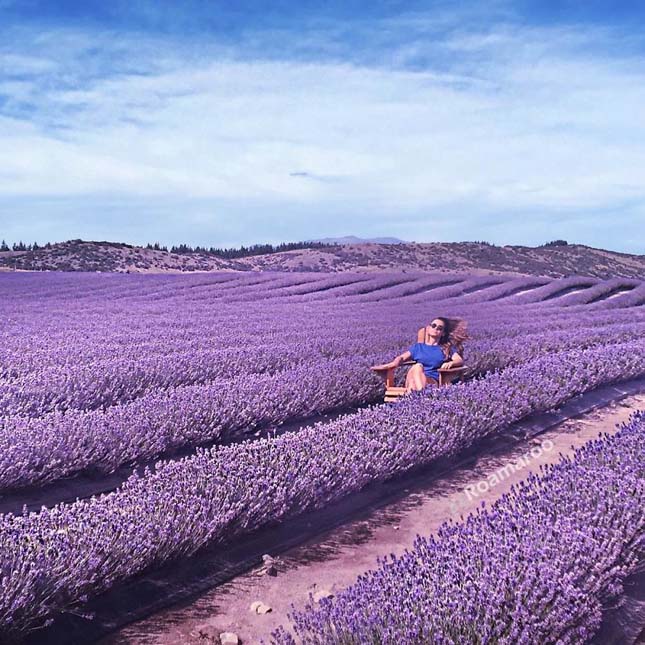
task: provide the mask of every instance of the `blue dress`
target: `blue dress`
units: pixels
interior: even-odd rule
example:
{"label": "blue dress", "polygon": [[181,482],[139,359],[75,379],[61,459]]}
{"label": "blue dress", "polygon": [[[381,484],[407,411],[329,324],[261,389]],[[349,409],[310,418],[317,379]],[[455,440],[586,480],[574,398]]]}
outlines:
{"label": "blue dress", "polygon": [[[439,374],[438,369],[442,364],[451,359],[445,357],[442,348],[438,345],[430,345],[418,342],[411,346],[408,351],[412,354],[412,359],[422,364],[425,376],[439,381]],[[451,357],[457,351],[450,345],[449,357]]]}

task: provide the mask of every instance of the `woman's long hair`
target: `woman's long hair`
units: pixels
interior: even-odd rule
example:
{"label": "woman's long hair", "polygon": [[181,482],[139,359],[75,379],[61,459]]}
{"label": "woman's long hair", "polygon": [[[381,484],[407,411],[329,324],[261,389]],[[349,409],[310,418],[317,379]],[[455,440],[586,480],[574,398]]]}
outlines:
{"label": "woman's long hair", "polygon": [[449,360],[450,348],[451,344],[463,358],[464,354],[464,342],[469,339],[467,331],[467,324],[465,320],[458,318],[437,317],[436,319],[441,320],[444,325],[444,329],[438,344],[444,352],[444,356]]}

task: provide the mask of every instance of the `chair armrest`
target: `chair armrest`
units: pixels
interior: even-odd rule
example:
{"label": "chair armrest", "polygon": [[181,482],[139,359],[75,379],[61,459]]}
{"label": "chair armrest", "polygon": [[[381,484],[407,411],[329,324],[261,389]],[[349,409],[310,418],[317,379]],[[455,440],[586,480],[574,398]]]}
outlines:
{"label": "chair armrest", "polygon": [[372,370],[379,373],[384,379],[386,388],[394,387],[394,374],[397,367],[413,365],[416,361],[409,360],[401,363],[397,366],[388,368],[376,369]]}
{"label": "chair armrest", "polygon": [[[378,369],[373,370],[381,375],[385,382],[386,389],[394,387],[395,383],[395,371],[397,367],[404,366],[414,365],[417,361],[410,360],[400,363],[398,366],[394,367]],[[445,385],[449,384],[461,374],[467,370],[467,366],[458,366],[460,367],[446,368],[439,368],[439,385]]]}
{"label": "chair armrest", "polygon": [[448,385],[452,383],[458,376],[468,369],[464,366],[453,368],[441,368],[438,370],[439,374],[439,385]]}
{"label": "chair armrest", "polygon": [[416,361],[410,361],[412,360],[408,361],[402,362],[397,366],[388,368],[379,368],[381,369],[373,368],[369,368],[374,371],[379,372],[388,372],[394,370],[398,367],[412,365],[416,363]]}

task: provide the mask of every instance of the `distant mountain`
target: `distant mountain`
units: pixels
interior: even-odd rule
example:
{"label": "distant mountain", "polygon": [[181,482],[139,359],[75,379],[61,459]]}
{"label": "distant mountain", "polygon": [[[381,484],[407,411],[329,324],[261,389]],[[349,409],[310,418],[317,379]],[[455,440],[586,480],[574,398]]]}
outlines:
{"label": "distant mountain", "polygon": [[354,236],[343,236],[345,237],[325,238],[313,240],[308,240],[311,242],[317,242],[325,244],[337,245],[360,244],[367,243],[390,244],[404,244],[406,242],[397,238],[391,237],[382,237],[365,239]]}
{"label": "distant mountain", "polygon": [[645,256],[621,253],[561,242],[537,247],[513,246],[497,246],[483,242],[437,243],[341,243],[315,248],[306,248],[234,259],[225,259],[207,252],[175,253],[110,242],[93,242],[75,240],[36,250],[0,252],[0,270],[34,270],[162,273],[206,271],[292,271],[319,272],[428,271],[463,272],[475,274],[503,274],[559,277],[578,275],[602,278],[617,277],[645,279]]}

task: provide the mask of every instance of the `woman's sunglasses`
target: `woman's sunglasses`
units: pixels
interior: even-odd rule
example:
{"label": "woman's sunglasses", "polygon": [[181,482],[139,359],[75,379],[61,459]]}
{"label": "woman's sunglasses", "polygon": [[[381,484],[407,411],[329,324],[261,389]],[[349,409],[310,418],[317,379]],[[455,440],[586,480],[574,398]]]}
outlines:
{"label": "woman's sunglasses", "polygon": [[438,325],[434,323],[432,323],[428,326],[430,327],[437,330],[442,331],[444,330],[444,326],[442,325]]}

